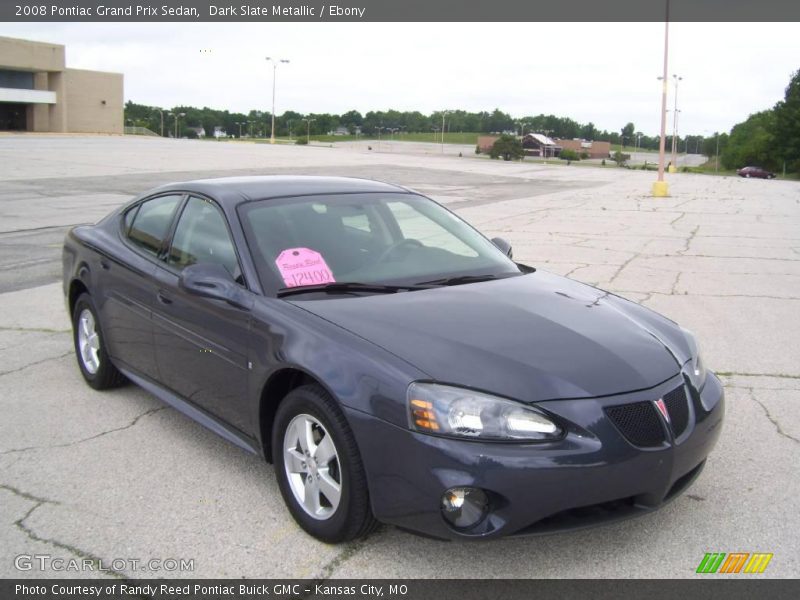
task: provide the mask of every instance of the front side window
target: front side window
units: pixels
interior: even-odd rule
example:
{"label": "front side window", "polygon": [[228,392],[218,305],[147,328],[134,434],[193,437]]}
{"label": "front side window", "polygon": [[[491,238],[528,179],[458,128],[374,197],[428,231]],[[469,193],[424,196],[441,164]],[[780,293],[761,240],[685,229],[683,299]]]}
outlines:
{"label": "front side window", "polygon": [[350,194],[267,200],[245,203],[238,208],[247,239],[265,289],[274,292],[281,288],[334,281],[382,284],[410,284],[463,275],[488,275],[503,276],[520,273],[519,268],[488,240],[459,218],[431,200],[412,194]]}
{"label": "front side window", "polygon": [[168,255],[167,263],[181,269],[196,263],[211,263],[223,265],[235,280],[241,275],[235,250],[224,217],[218,208],[208,200],[196,197],[190,197],[179,219]]}
{"label": "front side window", "polygon": [[[148,253],[157,256],[160,250],[173,218],[175,211],[181,200],[182,195],[168,195],[158,197],[144,202],[127,213],[125,221],[128,239],[135,245]],[[129,216],[133,213],[132,221],[128,228]]]}

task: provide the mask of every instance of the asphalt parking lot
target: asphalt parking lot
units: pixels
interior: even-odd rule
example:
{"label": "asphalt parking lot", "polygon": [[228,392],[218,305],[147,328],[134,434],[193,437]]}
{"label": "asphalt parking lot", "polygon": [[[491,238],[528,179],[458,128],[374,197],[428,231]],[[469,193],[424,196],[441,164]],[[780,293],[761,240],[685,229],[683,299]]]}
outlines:
{"label": "asphalt parking lot", "polygon": [[[19,555],[44,555],[67,560],[161,559],[194,560],[194,571],[140,571],[127,564],[96,576],[259,577],[341,578],[345,577],[478,578],[515,577],[692,577],[705,552],[767,552],[775,555],[762,577],[800,577],[800,343],[800,183],[680,174],[668,175],[672,197],[658,200],[648,196],[654,173],[619,169],[491,161],[470,156],[408,154],[361,149],[283,146],[108,137],[0,136],[0,549],[0,577],[86,576],[80,573],[14,567]],[[70,329],[60,286],[60,243],[68,226],[96,220],[133,195],[163,182],[212,176],[268,173],[356,175],[410,185],[453,209],[489,236],[501,235],[513,243],[517,260],[619,293],[671,317],[698,335],[707,365],[722,375],[727,395],[727,418],[721,440],[698,481],[681,497],[654,515],[597,529],[538,538],[514,538],[479,544],[442,543],[385,527],[362,542],[329,547],[303,534],[284,507],[271,466],[225,442],[132,385],[101,394],[84,385],[73,358]]]}

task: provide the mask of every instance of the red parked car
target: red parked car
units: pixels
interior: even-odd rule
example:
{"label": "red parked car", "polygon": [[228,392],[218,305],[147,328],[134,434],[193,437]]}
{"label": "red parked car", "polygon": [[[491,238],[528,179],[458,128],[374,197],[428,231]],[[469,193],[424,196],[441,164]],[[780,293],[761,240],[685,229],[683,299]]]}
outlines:
{"label": "red parked car", "polygon": [[756,177],[756,178],[771,179],[775,177],[775,174],[760,167],[750,166],[746,166],[736,171],[739,176],[747,178]]}

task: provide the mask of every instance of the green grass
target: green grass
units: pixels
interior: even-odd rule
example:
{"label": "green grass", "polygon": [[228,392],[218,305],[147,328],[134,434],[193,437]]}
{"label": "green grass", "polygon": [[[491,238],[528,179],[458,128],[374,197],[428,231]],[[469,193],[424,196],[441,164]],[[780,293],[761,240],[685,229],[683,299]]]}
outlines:
{"label": "green grass", "polygon": [[[382,132],[380,137],[381,141],[391,141],[441,143],[442,140],[441,135],[433,132],[396,133],[393,135]],[[378,141],[378,135],[344,136],[322,135],[311,135],[310,140],[319,142],[328,143],[355,141]],[[477,139],[480,134],[472,132],[462,133],[464,132],[446,132],[444,136],[444,144],[464,144],[473,145],[477,144]]]}
{"label": "green grass", "polygon": [[611,144],[611,153],[618,151],[629,154],[635,152],[658,154],[658,150],[654,150],[642,148],[636,148],[630,145],[626,145],[623,150],[620,144]]}
{"label": "green grass", "polygon": [[[416,132],[412,133],[404,133],[401,135],[395,135],[394,140],[405,141],[439,143],[442,141],[441,133],[429,132]],[[479,136],[484,134],[470,132],[445,132],[444,137],[444,143],[449,144],[464,144],[475,145]]]}

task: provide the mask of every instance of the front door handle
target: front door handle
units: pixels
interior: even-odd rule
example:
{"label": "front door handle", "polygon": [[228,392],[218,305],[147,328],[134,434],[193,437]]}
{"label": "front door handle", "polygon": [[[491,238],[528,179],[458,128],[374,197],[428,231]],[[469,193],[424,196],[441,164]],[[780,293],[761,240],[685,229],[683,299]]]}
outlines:
{"label": "front door handle", "polygon": [[172,304],[173,300],[166,295],[163,291],[159,291],[157,294],[157,298],[161,304]]}

